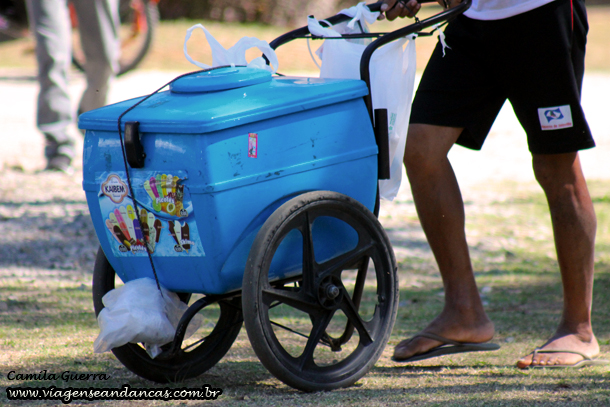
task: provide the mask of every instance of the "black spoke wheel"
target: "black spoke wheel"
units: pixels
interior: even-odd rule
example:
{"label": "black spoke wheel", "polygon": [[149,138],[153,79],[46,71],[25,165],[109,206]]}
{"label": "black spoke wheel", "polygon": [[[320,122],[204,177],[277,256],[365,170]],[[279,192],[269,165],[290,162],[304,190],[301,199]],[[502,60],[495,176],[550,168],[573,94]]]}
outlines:
{"label": "black spoke wheel", "polygon": [[[138,376],[160,383],[177,382],[198,376],[213,367],[228,351],[237,337],[243,322],[240,297],[227,300],[223,300],[205,307],[199,314],[203,316],[204,320],[202,326],[193,336],[184,342],[182,348],[172,357],[166,360],[159,357],[152,359],[140,344],[129,343],[111,350],[122,364]],[[102,297],[109,291],[115,288],[115,272],[100,247],[97,255],[93,279],[93,300],[96,317],[104,307]],[[181,299],[186,302],[190,295],[180,295]]]}
{"label": "black spoke wheel", "polygon": [[[374,215],[360,203],[342,194],[325,191],[317,191],[301,195],[285,203],[268,218],[253,243],[245,271],[242,292],[245,324],[251,344],[264,366],[279,379],[290,386],[305,391],[330,390],[351,385],[370,370],[383,352],[396,317],[398,298],[397,267],[389,239]],[[287,251],[301,260],[300,265],[301,274],[286,276],[276,269],[283,263],[281,258]],[[273,276],[281,276],[281,281]]]}

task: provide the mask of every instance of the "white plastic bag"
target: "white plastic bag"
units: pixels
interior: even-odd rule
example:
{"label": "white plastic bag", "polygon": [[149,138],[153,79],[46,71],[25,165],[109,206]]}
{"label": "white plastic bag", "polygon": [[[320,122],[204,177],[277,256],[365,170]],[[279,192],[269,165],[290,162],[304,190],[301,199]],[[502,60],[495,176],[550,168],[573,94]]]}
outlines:
{"label": "white plastic bag", "polygon": [[[384,108],[388,110],[388,119],[390,158],[390,180],[379,180],[380,198],[387,200],[393,200],[397,194],[400,187],[402,175],[402,164],[415,81],[416,63],[415,34],[388,44],[375,51],[370,61],[370,74],[373,109]],[[356,43],[345,40],[327,39],[317,52],[322,61],[320,77],[327,78],[360,79],[360,59],[367,44]],[[308,27],[319,35],[329,37],[338,37],[341,33],[333,28],[322,27],[314,18],[308,18]],[[365,14],[356,11],[352,14],[343,13],[355,17],[347,24],[348,28],[359,16],[364,18]],[[371,22],[372,15],[369,19],[361,22],[364,27],[366,21]],[[363,7],[361,2],[357,7]]]}
{"label": "white plastic bag", "polygon": [[[124,285],[105,294],[102,300],[105,307],[98,315],[98,324],[100,328],[100,333],[94,343],[94,352],[99,354],[129,343],[144,343],[148,354],[154,359],[161,351],[160,346],[172,341],[179,321],[188,306],[179,300],[178,295],[161,287],[163,291],[163,297],[155,281],[149,278],[141,278],[129,282]],[[185,338],[190,336],[201,326],[201,318],[198,314],[189,324]]]}
{"label": "white plastic bag", "polygon": [[[184,46],[184,54],[188,61],[197,66],[203,69],[214,67],[229,65],[244,65],[255,68],[264,69],[274,73],[278,70],[278,60],[275,52],[266,41],[263,41],[253,37],[243,37],[232,47],[227,50],[219,43],[203,25],[197,24],[188,29],[185,37]],[[202,29],[211,48],[213,61],[211,66],[194,60],[190,56],[187,51],[187,43],[191,36],[193,31],[198,28]],[[248,63],[246,59],[246,51],[254,47],[258,48],[267,58],[272,66],[270,67],[262,56],[254,59]]]}
{"label": "white plastic bag", "polygon": [[376,51],[373,55],[371,74],[371,81],[373,108],[387,108],[388,114],[389,151],[390,165],[390,179],[379,181],[380,198],[390,201],[394,199],[399,191],[402,179],[404,154],[414,89],[416,69],[416,57],[415,36],[411,36],[408,41],[403,51],[402,41],[396,41]]}

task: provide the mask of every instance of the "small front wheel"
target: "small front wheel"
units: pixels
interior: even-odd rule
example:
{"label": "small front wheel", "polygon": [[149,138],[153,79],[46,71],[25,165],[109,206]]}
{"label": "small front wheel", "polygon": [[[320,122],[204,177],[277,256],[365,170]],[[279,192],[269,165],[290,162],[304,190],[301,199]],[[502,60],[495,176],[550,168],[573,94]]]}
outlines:
{"label": "small front wheel", "polygon": [[[377,361],[384,349],[396,318],[398,299],[397,267],[389,239],[374,215],[360,203],[342,194],[325,191],[317,191],[297,196],[280,207],[268,218],[253,243],[245,271],[242,291],[244,319],[250,342],[260,360],[268,370],[285,383],[303,391],[331,390],[351,385],[368,372]],[[285,261],[286,253],[299,260],[300,273],[294,274],[294,259]],[[283,264],[290,265],[289,270],[281,270]]]}

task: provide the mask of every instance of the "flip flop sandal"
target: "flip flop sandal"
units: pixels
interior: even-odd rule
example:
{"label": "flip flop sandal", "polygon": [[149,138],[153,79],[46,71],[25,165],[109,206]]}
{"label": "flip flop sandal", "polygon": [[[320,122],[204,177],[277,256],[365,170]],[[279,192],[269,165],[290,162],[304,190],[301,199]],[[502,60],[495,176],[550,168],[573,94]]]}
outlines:
{"label": "flip flop sandal", "polygon": [[443,343],[443,344],[428,351],[420,354],[415,355],[409,358],[402,358],[392,357],[392,361],[403,363],[418,361],[445,355],[470,352],[491,351],[500,349],[500,345],[492,343],[474,343],[458,342],[430,333],[422,332],[409,339],[412,340],[418,337],[423,337],[435,340]]}
{"label": "flip flop sandal", "polygon": [[570,350],[552,350],[542,349],[536,348],[533,353],[532,360],[539,353],[543,354],[558,353],[563,353],[576,354],[581,356],[584,358],[582,360],[571,365],[567,364],[555,365],[531,365],[527,367],[531,369],[554,368],[569,368],[574,369],[581,368],[589,366],[597,366],[606,365],[610,364],[610,360],[598,359],[594,359],[578,351]]}

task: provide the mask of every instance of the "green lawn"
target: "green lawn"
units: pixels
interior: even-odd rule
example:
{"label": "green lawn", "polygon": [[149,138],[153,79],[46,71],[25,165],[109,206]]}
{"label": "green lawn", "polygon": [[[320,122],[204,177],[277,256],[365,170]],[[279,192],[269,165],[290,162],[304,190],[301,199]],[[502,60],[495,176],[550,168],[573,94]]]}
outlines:
{"label": "green lawn", "polygon": [[[477,279],[487,311],[496,324],[497,334],[493,340],[503,346],[498,352],[449,356],[407,365],[394,364],[390,359],[394,344],[420,330],[442,307],[442,284],[427,247],[417,240],[421,233],[415,217],[397,210],[382,218],[397,254],[401,287],[400,310],[389,344],[376,366],[352,387],[331,392],[307,394],[291,389],[275,378],[260,364],[243,329],[229,353],[213,368],[198,378],[170,386],[195,388],[207,384],[224,390],[220,400],[205,405],[314,405],[343,406],[352,404],[367,406],[397,405],[506,406],[522,405],[553,406],[606,406],[610,404],[610,382],[607,367],[567,370],[520,371],[513,366],[518,358],[542,343],[553,332],[561,311],[561,287],[545,200],[535,185],[503,182],[485,189],[498,192],[498,199],[490,201],[470,199],[466,205],[469,238]],[[0,301],[6,305],[0,314],[0,386],[119,387],[125,384],[139,388],[159,386],[133,375],[109,353],[93,354],[92,344],[99,331],[93,314],[90,294],[91,264],[78,263],[71,269],[44,269],[33,267],[8,266],[0,270]],[[593,181],[590,186],[599,221],[597,245],[593,320],[604,358],[610,355],[610,181]],[[37,373],[44,370],[57,375],[65,371],[109,374],[107,381],[74,382],[6,379],[8,372]],[[194,401],[169,402],[118,402],[122,405],[201,405]],[[412,201],[392,203],[397,207],[413,212]],[[33,405],[33,402],[10,402],[9,405]],[[92,244],[81,249],[88,253],[96,250]],[[420,250],[422,255],[408,255],[413,248]],[[7,403],[6,394],[2,391],[0,405]]]}

